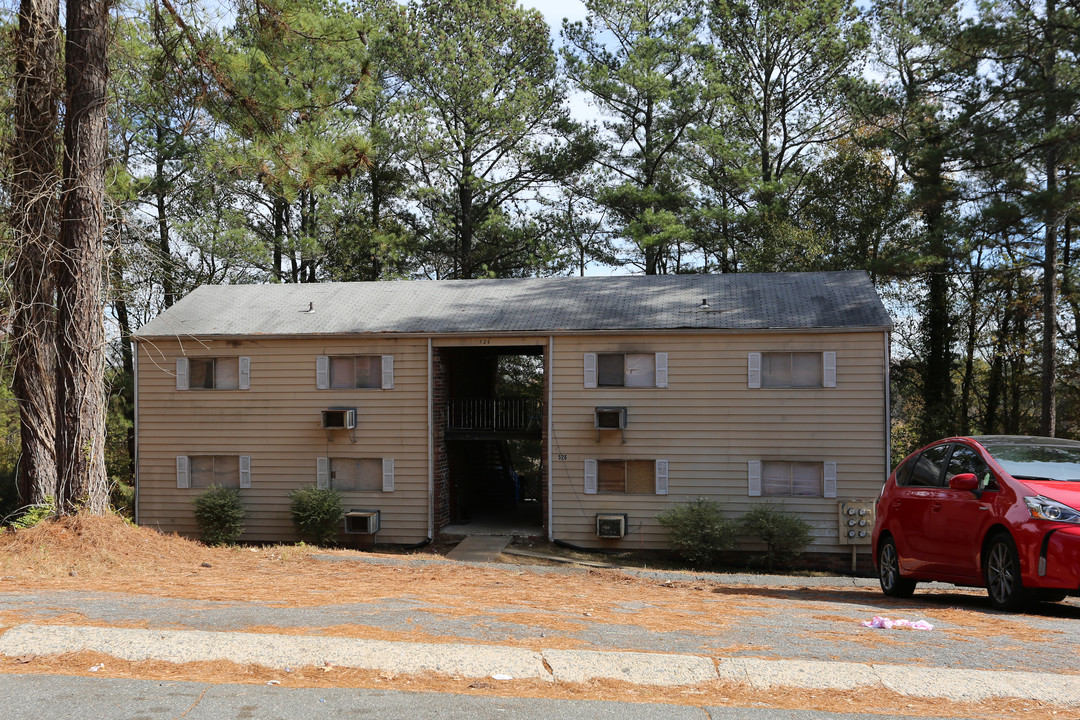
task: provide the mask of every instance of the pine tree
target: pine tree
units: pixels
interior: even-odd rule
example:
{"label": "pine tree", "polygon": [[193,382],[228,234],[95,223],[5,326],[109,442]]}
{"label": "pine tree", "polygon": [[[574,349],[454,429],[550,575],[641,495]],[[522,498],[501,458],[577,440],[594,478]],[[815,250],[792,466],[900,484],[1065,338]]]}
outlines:
{"label": "pine tree", "polygon": [[19,467],[19,490],[24,502],[39,503],[58,496],[55,441],[56,409],[55,308],[53,304],[57,234],[59,230],[59,36],[59,0],[24,0],[20,3],[14,79],[14,132],[9,153],[12,171],[10,186],[12,247],[8,290],[12,307],[9,353],[13,361],[13,388],[20,412],[20,436],[22,452]]}
{"label": "pine tree", "polygon": [[1076,108],[1080,102],[1080,68],[1076,65],[1080,44],[1080,12],[1074,4],[1048,0],[1038,4],[1019,0],[1002,0],[981,6],[978,29],[990,75],[997,80],[989,92],[1000,110],[988,132],[997,144],[991,149],[997,156],[1020,167],[1024,176],[1032,179],[1022,201],[1026,213],[1039,218],[1042,225],[1042,368],[1040,433],[1051,437],[1057,433],[1059,246],[1060,232],[1070,211],[1076,208],[1078,196],[1074,188],[1060,181],[1063,168],[1075,168],[1080,157]]}
{"label": "pine tree", "polygon": [[574,174],[583,166],[590,146],[570,121],[546,23],[538,11],[522,9],[509,0],[418,0],[403,8],[388,29],[396,46],[388,62],[404,83],[397,119],[404,137],[412,139],[411,166],[428,236],[428,251],[439,275],[462,278],[519,274],[541,263],[543,237],[539,228],[528,220],[530,203],[544,187]]}
{"label": "pine tree", "polygon": [[857,129],[846,111],[843,86],[859,73],[870,33],[851,0],[715,0],[710,4],[709,27],[717,51],[712,82],[724,90],[709,123],[697,133],[700,174],[711,197],[727,211],[726,215],[736,226],[729,244],[747,268],[760,271],[809,269],[826,252],[821,236],[800,216],[816,203],[831,204],[831,198],[814,194],[811,181],[816,169],[831,158],[841,157],[839,144]]}
{"label": "pine tree", "polygon": [[109,33],[108,1],[104,0],[68,0],[66,7],[65,66],[65,114],[60,237],[57,268],[57,416],[56,443],[58,506],[67,513],[81,507],[100,514],[109,507],[104,445],[106,395],[104,389],[105,334],[103,321],[104,249],[104,180],[108,138],[106,108],[107,52]]}
{"label": "pine tree", "polygon": [[563,23],[563,58],[569,79],[597,109],[602,129],[602,145],[593,200],[605,210],[613,233],[635,249],[634,261],[647,275],[673,271],[679,248],[692,240],[693,234],[687,223],[695,204],[680,167],[681,153],[689,139],[690,131],[707,117],[716,89],[706,82],[704,66],[711,52],[702,39],[703,23],[701,4],[695,0],[587,0],[589,15],[585,22]]}
{"label": "pine tree", "polygon": [[918,349],[921,356],[921,403],[918,435],[922,443],[956,432],[957,413],[953,397],[954,341],[950,279],[957,257],[955,230],[959,189],[955,178],[967,150],[962,123],[956,122],[964,95],[975,77],[970,59],[955,50],[960,40],[959,3],[952,0],[881,0],[873,7],[878,29],[875,59],[887,77],[874,91],[857,99],[863,117],[880,128],[881,140],[895,158],[910,186],[910,209],[917,224],[917,241],[910,271],[922,279],[924,287],[919,305]]}

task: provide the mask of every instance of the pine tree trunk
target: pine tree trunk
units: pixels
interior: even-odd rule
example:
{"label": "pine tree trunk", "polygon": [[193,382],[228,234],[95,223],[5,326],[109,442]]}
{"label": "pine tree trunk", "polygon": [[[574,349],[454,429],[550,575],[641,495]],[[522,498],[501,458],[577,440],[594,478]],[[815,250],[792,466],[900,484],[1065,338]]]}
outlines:
{"label": "pine tree trunk", "polygon": [[[1047,207],[1044,215],[1043,306],[1041,415],[1040,430],[1041,434],[1048,437],[1055,437],[1057,408],[1056,397],[1057,362],[1057,234],[1059,219],[1055,206],[1058,192],[1058,140],[1052,139],[1046,150],[1045,162]],[[1056,60],[1057,49],[1054,30],[1057,21],[1056,0],[1048,0],[1045,4],[1045,42],[1044,71],[1047,83],[1044,115],[1045,131],[1052,134],[1056,132],[1058,123],[1057,105]]]}
{"label": "pine tree trunk", "polygon": [[58,213],[58,112],[59,0],[21,0],[16,55],[14,130],[12,150],[11,223],[16,249],[11,265],[10,293],[13,304],[10,351],[14,360],[14,392],[20,409],[22,453],[19,464],[19,490],[22,502],[39,503],[57,494],[55,450],[55,349],[54,266]]}
{"label": "pine tree trunk", "polygon": [[154,193],[156,205],[158,236],[158,263],[160,272],[164,307],[170,308],[176,301],[176,284],[174,280],[174,259],[171,253],[171,244],[167,210],[167,193],[165,173],[164,140],[164,128],[158,122],[155,126],[156,151],[154,183]]}
{"label": "pine tree trunk", "polygon": [[1003,420],[999,419],[999,414],[1004,416],[1006,382],[1005,375],[1005,362],[1009,333],[1012,326],[1013,302],[1013,288],[1010,280],[1002,302],[1003,311],[995,333],[994,346],[986,392],[986,408],[981,430],[983,434],[997,434],[1002,432]]}
{"label": "pine tree trunk", "polygon": [[972,278],[971,297],[969,303],[967,322],[964,362],[959,421],[959,434],[964,435],[970,434],[971,424],[970,405],[975,383],[974,374],[975,355],[979,317],[978,312],[982,280],[980,272],[972,272]]}
{"label": "pine tree trunk", "polygon": [[916,181],[916,193],[926,229],[926,254],[934,260],[928,264],[927,296],[920,328],[924,352],[923,403],[920,434],[922,444],[955,433],[954,423],[952,337],[949,309],[949,251],[946,240],[945,214],[943,205],[946,192],[940,149],[942,138],[936,136],[929,139],[929,148],[923,163],[925,170]]}
{"label": "pine tree trunk", "polygon": [[105,424],[103,295],[104,231],[103,199],[107,136],[106,98],[107,70],[108,6],[106,0],[67,0],[66,69],[65,75],[67,106],[64,142],[62,216],[57,284],[58,316],[57,351],[57,453],[59,502],[62,512],[73,512],[81,507],[95,513],[105,513],[109,503],[104,457]]}

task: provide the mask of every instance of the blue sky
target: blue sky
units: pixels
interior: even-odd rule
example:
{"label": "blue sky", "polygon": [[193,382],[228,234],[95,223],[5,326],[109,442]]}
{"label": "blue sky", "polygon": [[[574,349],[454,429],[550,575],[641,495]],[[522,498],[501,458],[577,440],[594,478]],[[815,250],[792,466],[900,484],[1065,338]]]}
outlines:
{"label": "blue sky", "polygon": [[523,0],[522,5],[526,7],[532,7],[540,11],[544,16],[552,30],[552,37],[557,47],[559,43],[559,30],[562,24],[562,20],[566,18],[572,21],[583,20],[586,16],[586,9],[584,3],[580,0]]}

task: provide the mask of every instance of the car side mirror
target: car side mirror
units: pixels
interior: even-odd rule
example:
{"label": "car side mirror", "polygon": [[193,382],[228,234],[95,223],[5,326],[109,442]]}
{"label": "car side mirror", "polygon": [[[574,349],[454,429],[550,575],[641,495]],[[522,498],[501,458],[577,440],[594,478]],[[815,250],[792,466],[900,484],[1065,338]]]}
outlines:
{"label": "car side mirror", "polygon": [[970,491],[975,492],[978,488],[979,482],[977,476],[973,473],[961,473],[950,477],[949,484],[950,489],[962,491]]}

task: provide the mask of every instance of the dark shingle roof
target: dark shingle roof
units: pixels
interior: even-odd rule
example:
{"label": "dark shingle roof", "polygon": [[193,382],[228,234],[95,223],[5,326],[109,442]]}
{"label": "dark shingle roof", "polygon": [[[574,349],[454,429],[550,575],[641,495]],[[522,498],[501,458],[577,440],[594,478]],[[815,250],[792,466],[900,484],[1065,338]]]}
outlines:
{"label": "dark shingle roof", "polygon": [[[471,333],[544,333],[629,330],[815,328],[890,328],[890,319],[866,272],[857,272],[528,278],[523,279],[212,286],[200,287],[136,332],[136,337],[407,333],[433,335]],[[710,303],[707,312],[698,309],[704,297]],[[313,302],[314,312],[304,312]]]}

